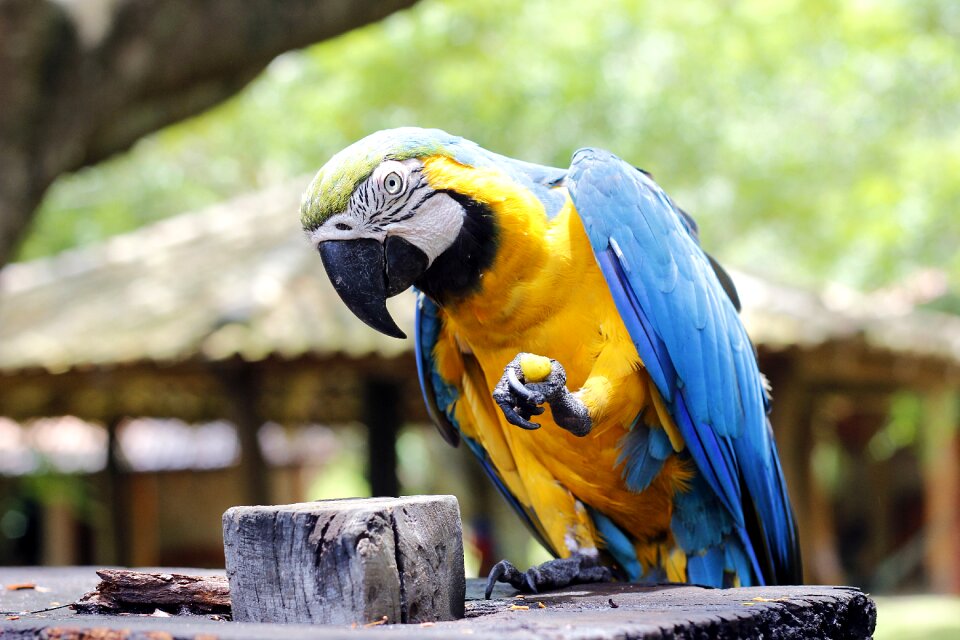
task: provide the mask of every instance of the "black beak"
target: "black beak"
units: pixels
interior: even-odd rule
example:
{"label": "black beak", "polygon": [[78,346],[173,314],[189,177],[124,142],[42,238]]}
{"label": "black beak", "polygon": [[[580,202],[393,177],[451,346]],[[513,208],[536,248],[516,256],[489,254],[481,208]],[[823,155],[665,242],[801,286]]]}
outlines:
{"label": "black beak", "polygon": [[332,240],[320,242],[318,249],[329,278],[342,300],[357,317],[371,327],[391,337],[402,338],[406,337],[390,315],[386,306],[386,299],[409,288],[427,267],[428,258],[423,252],[410,243],[398,237],[389,237],[385,246],[375,239]]}

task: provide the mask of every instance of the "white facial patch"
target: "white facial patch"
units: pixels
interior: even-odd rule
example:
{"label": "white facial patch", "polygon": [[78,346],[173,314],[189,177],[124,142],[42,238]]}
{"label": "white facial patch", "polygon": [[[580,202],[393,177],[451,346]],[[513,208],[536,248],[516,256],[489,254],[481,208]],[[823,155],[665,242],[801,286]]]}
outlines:
{"label": "white facial patch", "polygon": [[368,227],[360,213],[349,208],[343,212],[330,217],[323,225],[310,232],[309,237],[315,247],[321,242],[328,240],[346,240],[363,238],[384,239],[384,234]]}
{"label": "white facial patch", "polygon": [[421,205],[414,215],[408,219],[386,226],[387,235],[402,237],[417,247],[427,255],[429,265],[455,241],[463,225],[464,210],[460,204],[446,193],[438,193],[433,195]]}

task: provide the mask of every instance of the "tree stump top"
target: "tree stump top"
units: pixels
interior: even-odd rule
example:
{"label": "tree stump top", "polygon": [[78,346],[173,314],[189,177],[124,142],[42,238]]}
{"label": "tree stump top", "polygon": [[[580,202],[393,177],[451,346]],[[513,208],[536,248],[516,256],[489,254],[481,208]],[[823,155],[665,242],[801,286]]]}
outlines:
{"label": "tree stump top", "polygon": [[[465,620],[393,626],[293,625],[230,622],[201,615],[175,615],[167,618],[144,615],[79,615],[66,608],[39,613],[17,613],[47,608],[53,603],[73,603],[99,581],[94,568],[0,568],[0,633],[4,638],[49,637],[78,637],[145,638],[149,632],[164,632],[174,639],[193,638],[202,634],[214,635],[223,640],[291,637],[329,639],[416,638],[526,639],[544,637],[560,639],[659,638],[870,638],[876,623],[876,606],[863,592],[855,588],[823,586],[790,586],[718,590],[676,585],[646,586],[615,584],[580,586],[520,599],[509,588],[499,587],[491,601],[482,600],[482,580],[468,580]],[[162,571],[183,574],[220,574],[224,572],[169,568]],[[5,586],[30,583],[50,591],[31,589],[12,591]],[[105,630],[115,630],[117,635],[104,635]]]}

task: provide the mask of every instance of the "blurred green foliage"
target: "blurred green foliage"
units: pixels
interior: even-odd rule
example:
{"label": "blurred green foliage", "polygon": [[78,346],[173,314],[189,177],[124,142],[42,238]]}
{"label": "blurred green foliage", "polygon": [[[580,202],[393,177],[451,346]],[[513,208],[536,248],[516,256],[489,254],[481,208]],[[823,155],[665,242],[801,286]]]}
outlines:
{"label": "blurred green foliage", "polygon": [[786,281],[814,285],[830,278],[865,288],[884,285],[925,266],[943,266],[960,283],[960,24],[960,3],[950,0],[780,0],[663,2],[622,0],[595,5],[571,0],[426,0],[380,23],[278,59],[241,95],[208,113],[143,140],[129,153],[62,179],[52,188],[20,257],[25,260],[89,241],[316,169],[336,150],[376,129],[404,125],[438,126],[513,157],[565,166],[573,150],[586,145],[604,146],[647,170],[701,223],[704,244],[727,262]]}
{"label": "blurred green foliage", "polygon": [[363,428],[343,425],[335,431],[339,447],[336,455],[329,463],[322,467],[313,479],[307,491],[307,499],[314,500],[365,497],[371,496],[370,485],[365,473],[366,438]]}
{"label": "blurred green foliage", "polygon": [[887,460],[903,448],[916,444],[918,435],[920,434],[924,418],[924,405],[922,397],[910,392],[904,391],[891,396],[889,414],[886,424],[872,436],[868,444],[868,449],[874,460],[882,461]]}
{"label": "blurred green foliage", "polygon": [[874,636],[875,640],[954,640],[960,636],[960,598],[953,596],[917,596],[899,597],[875,597],[878,611],[876,632]]}

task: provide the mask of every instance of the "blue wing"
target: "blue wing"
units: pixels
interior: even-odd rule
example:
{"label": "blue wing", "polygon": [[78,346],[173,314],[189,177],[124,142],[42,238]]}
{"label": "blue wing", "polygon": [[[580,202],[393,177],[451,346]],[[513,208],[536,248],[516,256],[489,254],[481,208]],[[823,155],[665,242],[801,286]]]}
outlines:
{"label": "blue wing", "polygon": [[419,381],[428,415],[442,436],[451,446],[458,447],[461,438],[460,432],[453,422],[453,406],[459,395],[458,390],[440,377],[434,366],[433,353],[441,328],[441,324],[438,314],[438,306],[418,291],[414,330],[414,347]]}
{"label": "blue wing", "polygon": [[688,573],[694,582],[697,575],[712,576],[725,565],[753,569],[740,577],[741,582],[780,583],[799,582],[799,560],[795,525],[766,412],[769,405],[753,349],[731,300],[707,256],[697,243],[695,223],[675,206],[651,178],[606,151],[585,148],[575,153],[566,184],[618,309],[649,374],[666,401],[700,475],[691,492],[678,496],[672,527],[675,538],[688,554]]}

